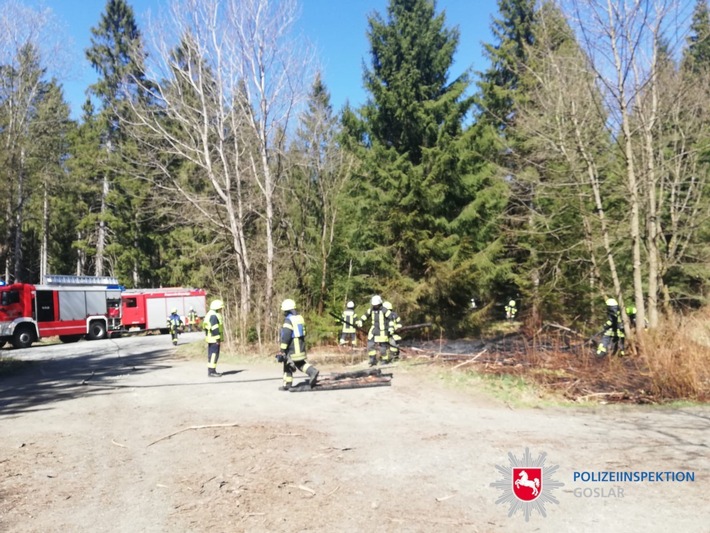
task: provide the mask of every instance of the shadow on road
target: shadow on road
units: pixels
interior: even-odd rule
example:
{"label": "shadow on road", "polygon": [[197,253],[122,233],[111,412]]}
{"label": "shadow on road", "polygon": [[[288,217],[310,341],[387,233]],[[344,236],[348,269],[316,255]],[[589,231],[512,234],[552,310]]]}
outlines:
{"label": "shadow on road", "polygon": [[[133,355],[109,358],[105,354],[91,355],[83,355],[38,361],[16,361],[12,376],[0,377],[0,417],[6,417],[29,412],[54,408],[56,403],[79,397],[109,393],[112,388],[117,388],[114,379],[129,374],[141,374],[172,367],[166,361],[174,356],[172,350],[156,350]],[[104,385],[104,387],[94,387],[90,385]]]}

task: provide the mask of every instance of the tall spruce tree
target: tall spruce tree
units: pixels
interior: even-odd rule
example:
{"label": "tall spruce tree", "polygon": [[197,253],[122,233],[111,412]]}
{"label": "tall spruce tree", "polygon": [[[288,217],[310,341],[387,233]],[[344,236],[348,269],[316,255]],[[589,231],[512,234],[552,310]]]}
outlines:
{"label": "tall spruce tree", "polygon": [[687,40],[688,43],[683,55],[683,66],[689,70],[697,72],[710,69],[710,11],[708,8],[707,0],[696,0],[696,4],[694,10]]}
{"label": "tall spruce tree", "polygon": [[[538,313],[536,288],[539,284],[539,272],[532,266],[539,261],[534,257],[536,248],[533,244],[520,241],[519,237],[527,233],[527,227],[531,221],[529,217],[533,192],[525,181],[518,178],[525,170],[520,151],[524,140],[516,137],[514,126],[518,108],[526,95],[520,79],[522,67],[527,61],[528,50],[534,41],[535,0],[498,0],[499,15],[492,23],[493,43],[484,44],[484,52],[490,63],[488,69],[482,73],[478,82],[479,93],[476,99],[477,110],[473,133],[483,156],[492,167],[491,172],[508,183],[509,190],[509,200],[505,210],[506,216],[501,226],[501,242],[503,249],[496,263],[498,267],[493,275],[489,297],[497,303],[496,313],[498,317],[503,317],[503,304],[512,298],[517,300],[524,299],[521,318],[526,316],[529,309],[534,320]],[[531,268],[520,268],[526,262]]]}
{"label": "tall spruce tree", "polygon": [[98,223],[96,230],[94,268],[97,275],[108,273],[118,276],[125,284],[140,286],[149,272],[149,252],[151,248],[148,200],[149,196],[147,181],[140,178],[143,171],[138,169],[135,143],[122,132],[121,119],[129,113],[128,99],[141,98],[140,86],[144,85],[144,55],[141,35],[137,25],[132,7],[124,0],[108,0],[98,25],[92,29],[91,45],[86,51],[87,58],[99,75],[98,81],[90,87],[90,93],[100,101],[98,119],[102,128],[101,147],[105,154],[95,172],[95,179],[101,181]]}
{"label": "tall spruce tree", "polygon": [[72,200],[63,193],[70,187],[70,177],[67,173],[65,163],[69,150],[69,135],[71,128],[69,104],[64,100],[61,87],[54,79],[41,85],[36,106],[36,114],[30,126],[30,135],[33,141],[28,153],[28,158],[38,186],[30,204],[32,216],[27,226],[33,237],[31,241],[36,252],[31,254],[32,279],[43,280],[46,275],[55,272],[70,272],[75,252],[72,247],[74,236],[68,231],[77,221]]}
{"label": "tall spruce tree", "polygon": [[31,125],[36,118],[38,104],[41,97],[46,69],[42,66],[38,49],[32,42],[28,41],[18,48],[16,55],[11,64],[0,67],[0,135],[2,142],[2,166],[6,182],[9,186],[6,191],[5,218],[6,231],[5,252],[5,280],[29,281],[28,264],[23,256],[25,223],[28,205],[37,184],[29,160],[29,153],[33,146]]}
{"label": "tall spruce tree", "polygon": [[[460,270],[471,256],[485,247],[486,230],[499,205],[500,191],[478,172],[480,160],[464,136],[463,122],[474,101],[465,94],[470,82],[466,72],[451,81],[451,69],[459,38],[458,30],[445,27],[445,13],[437,13],[433,0],[390,0],[386,19],[377,13],[370,17],[368,35],[371,46],[371,66],[365,70],[365,85],[371,96],[362,110],[363,177],[357,185],[360,230],[354,236],[356,248],[365,252],[358,257],[360,270],[377,274],[369,286],[372,291],[386,291],[405,313],[432,318],[449,326],[458,323],[470,292],[470,274]],[[490,212],[477,207],[490,206]]]}

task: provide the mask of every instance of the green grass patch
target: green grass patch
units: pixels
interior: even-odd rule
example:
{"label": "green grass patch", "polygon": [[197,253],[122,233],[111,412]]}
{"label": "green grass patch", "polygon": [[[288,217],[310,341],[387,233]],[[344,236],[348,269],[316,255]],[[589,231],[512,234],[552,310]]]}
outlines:
{"label": "green grass patch", "polygon": [[537,407],[570,404],[566,399],[556,397],[548,393],[541,387],[524,377],[510,374],[494,374],[480,373],[473,370],[455,371],[448,369],[437,372],[439,381],[452,388],[463,390],[468,389],[482,391],[494,399],[513,407]]}
{"label": "green grass patch", "polygon": [[[234,364],[254,364],[274,361],[275,349],[270,350],[264,349],[260,350],[258,346],[252,345],[245,347],[238,347],[235,342],[222,343],[218,365],[223,363]],[[190,360],[207,362],[207,346],[204,340],[187,344],[178,345],[176,352],[177,356]]]}

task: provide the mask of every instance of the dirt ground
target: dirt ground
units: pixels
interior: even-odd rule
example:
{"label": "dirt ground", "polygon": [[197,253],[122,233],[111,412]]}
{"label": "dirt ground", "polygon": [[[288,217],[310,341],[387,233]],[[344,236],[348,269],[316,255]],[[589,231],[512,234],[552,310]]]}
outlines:
{"label": "dirt ground", "polygon": [[[710,407],[667,408],[626,406],[514,408],[474,388],[452,387],[434,368],[400,363],[392,368],[393,386],[352,390],[293,393],[279,392],[280,368],[276,363],[220,364],[222,379],[207,379],[205,363],[183,359],[165,345],[165,337],[126,340],[117,353],[114,341],[79,342],[71,356],[41,347],[1,354],[35,361],[30,367],[0,381],[0,530],[12,532],[64,532],[413,531],[710,532]],[[509,453],[520,459],[527,447],[534,458],[546,452],[545,468],[560,465],[553,477],[565,486],[550,492],[560,503],[545,502],[545,517],[534,510],[526,523],[521,510],[509,517],[510,503],[495,503],[505,492],[491,485],[503,476],[496,466],[511,467]],[[574,479],[574,471],[693,471],[694,482],[585,483]],[[606,490],[608,494],[584,496],[584,488]],[[322,374],[344,367],[322,366]]]}

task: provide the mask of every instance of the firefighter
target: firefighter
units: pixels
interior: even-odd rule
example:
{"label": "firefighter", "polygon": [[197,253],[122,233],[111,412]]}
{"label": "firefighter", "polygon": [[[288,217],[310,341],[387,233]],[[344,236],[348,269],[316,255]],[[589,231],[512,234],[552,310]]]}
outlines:
{"label": "firefighter", "polygon": [[356,323],[357,327],[362,327],[364,323],[371,319],[371,326],[368,333],[368,345],[369,367],[377,366],[377,354],[379,350],[381,363],[389,363],[389,353],[388,355],[389,339],[387,321],[390,311],[383,307],[383,301],[380,295],[374,295],[371,300],[371,307],[366,311]]}
{"label": "firefighter", "polygon": [[400,352],[398,342],[402,339],[398,332],[402,328],[401,319],[397,313],[393,311],[393,306],[389,301],[385,301],[382,306],[389,311],[389,315],[387,319],[388,342],[390,354],[393,361],[399,360]]}
{"label": "firefighter", "polygon": [[609,348],[612,344],[612,355],[618,352],[620,356],[625,356],[624,347],[625,336],[618,302],[612,298],[606,299],[607,318],[602,335],[602,339],[597,349],[597,357],[605,357],[608,353]]}
{"label": "firefighter", "polygon": [[[637,319],[637,309],[635,305],[628,305],[625,309],[630,322],[631,327],[636,331],[637,325],[636,321]],[[644,330],[648,330],[648,320],[644,318]]]}
{"label": "firefighter", "polygon": [[517,313],[517,309],[515,300],[511,299],[505,307],[506,319],[509,321],[513,321],[515,318]]}
{"label": "firefighter", "polygon": [[170,314],[167,319],[167,324],[170,331],[171,336],[173,345],[177,345],[178,341],[178,334],[181,330],[183,326],[183,321],[178,312],[177,308],[173,308]]}
{"label": "firefighter", "polygon": [[187,317],[187,323],[188,331],[192,333],[194,327],[195,329],[197,325],[198,316],[196,312],[193,307],[190,307]]}
{"label": "firefighter", "polygon": [[341,319],[342,328],[339,343],[340,346],[344,346],[349,343],[353,347],[357,347],[357,333],[355,325],[356,318],[354,302],[350,301],[346,305],[346,309],[342,312]]}
{"label": "firefighter", "polygon": [[221,312],[224,306],[223,301],[216,299],[210,303],[210,309],[204,317],[203,328],[205,332],[208,349],[207,351],[208,367],[208,377],[220,377],[223,375],[217,372],[216,368],[220,353],[221,342],[224,338],[223,316]]}
{"label": "firefighter", "polygon": [[284,322],[280,334],[280,352],[276,357],[277,361],[283,363],[283,384],[278,390],[287,391],[293,386],[293,371],[298,370],[310,376],[309,385],[312,389],[316,384],[319,373],[316,367],[306,361],[305,324],[303,318],[296,310],[295,302],[291,299],[287,299],[282,302],[281,309],[284,313]]}

